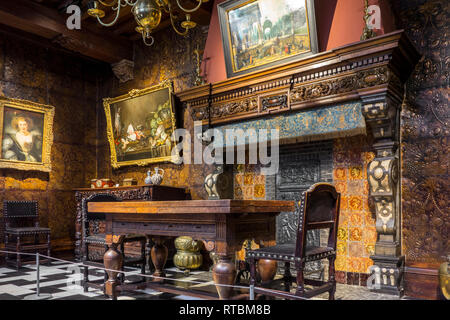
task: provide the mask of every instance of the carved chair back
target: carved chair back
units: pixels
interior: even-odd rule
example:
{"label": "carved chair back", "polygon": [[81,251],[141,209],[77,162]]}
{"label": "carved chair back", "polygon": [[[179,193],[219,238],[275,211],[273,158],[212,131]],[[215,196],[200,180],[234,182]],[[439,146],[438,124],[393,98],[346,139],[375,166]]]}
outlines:
{"label": "carved chair back", "polygon": [[340,193],[338,193],[333,185],[326,183],[318,183],[311,186],[307,191],[303,192],[300,204],[300,211],[297,230],[297,237],[295,253],[296,257],[305,258],[306,248],[308,244],[306,240],[306,235],[308,230],[321,229],[329,229],[327,247],[330,247],[336,250],[337,234],[337,230],[339,217],[340,199]]}
{"label": "carved chair back", "polygon": [[15,228],[32,227],[39,227],[38,210],[38,201],[11,201],[5,200],[3,203],[3,210],[5,229]]}

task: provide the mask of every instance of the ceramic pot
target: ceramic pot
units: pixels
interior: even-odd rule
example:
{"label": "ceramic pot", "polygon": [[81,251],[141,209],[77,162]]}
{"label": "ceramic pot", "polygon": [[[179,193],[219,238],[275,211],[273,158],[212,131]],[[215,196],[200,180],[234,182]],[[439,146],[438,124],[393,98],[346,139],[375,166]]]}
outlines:
{"label": "ceramic pot", "polygon": [[151,170],[148,170],[147,173],[147,175],[145,179],[144,180],[145,184],[150,185],[152,184],[151,177]]}
{"label": "ceramic pot", "polygon": [[[153,185],[157,185],[161,184],[161,183],[163,179],[164,174],[164,170],[157,167],[155,168],[155,172],[151,177],[151,181]],[[162,174],[160,173],[161,171],[162,173]]]}

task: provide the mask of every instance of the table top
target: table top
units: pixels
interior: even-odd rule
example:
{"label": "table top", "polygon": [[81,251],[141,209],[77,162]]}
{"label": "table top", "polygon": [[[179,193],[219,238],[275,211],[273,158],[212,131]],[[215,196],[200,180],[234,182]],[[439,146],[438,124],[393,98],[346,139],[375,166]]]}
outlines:
{"label": "table top", "polygon": [[88,202],[88,212],[115,213],[131,213],[154,214],[173,214],[194,213],[198,214],[205,213],[253,213],[284,212],[291,212],[295,210],[295,205],[294,201],[269,200],[236,200],[227,199],[223,200],[190,200],[168,201],[132,201],[110,202]]}

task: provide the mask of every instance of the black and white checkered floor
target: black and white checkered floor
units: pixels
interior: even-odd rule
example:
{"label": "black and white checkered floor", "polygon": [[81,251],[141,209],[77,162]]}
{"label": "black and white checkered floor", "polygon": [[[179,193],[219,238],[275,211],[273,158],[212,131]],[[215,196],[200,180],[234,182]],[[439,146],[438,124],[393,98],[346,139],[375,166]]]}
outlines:
{"label": "black and white checkered floor", "polygon": [[[55,300],[107,300],[102,291],[90,287],[88,292],[84,292],[81,286],[82,272],[76,265],[62,262],[52,262],[51,266],[40,265],[40,293],[51,295],[50,299]],[[0,267],[0,300],[20,300],[24,299],[28,296],[36,294],[36,265],[24,265],[19,271],[11,267],[4,266]],[[215,292],[215,288],[212,280],[208,272],[200,271],[193,271],[187,276],[182,272],[176,268],[166,268],[166,277],[173,279],[172,283],[178,286],[194,288],[204,290],[211,292]],[[172,299],[179,300],[196,300],[197,298],[188,296],[163,293],[149,289],[130,292],[122,292],[117,300],[168,300]],[[132,282],[140,280],[138,269],[128,268],[125,270],[129,273],[126,278],[126,282]],[[89,280],[98,280],[103,279],[104,275],[102,270],[89,269]],[[195,283],[188,283],[191,279]]]}
{"label": "black and white checkered floor", "polygon": [[[51,294],[50,299],[55,300],[105,300],[109,299],[99,290],[90,287],[88,292],[84,292],[81,286],[82,272],[76,265],[62,262],[53,262],[50,266],[40,265],[40,294]],[[24,265],[19,271],[11,267],[4,266],[0,267],[0,300],[22,300],[36,295],[36,268],[34,264]],[[175,279],[169,282],[179,287],[193,289],[215,293],[216,291],[210,272],[204,271],[193,271],[187,276],[181,271],[173,267],[165,269],[167,278]],[[398,300],[400,297],[371,292],[365,287],[337,284],[336,300]],[[148,289],[120,293],[118,300],[201,300],[189,296],[164,293]],[[139,269],[127,268],[126,282],[134,282],[140,280]],[[104,276],[103,270],[90,269],[90,280],[102,280]],[[326,300],[328,297],[326,293],[312,299]],[[244,293],[243,289],[240,293]]]}

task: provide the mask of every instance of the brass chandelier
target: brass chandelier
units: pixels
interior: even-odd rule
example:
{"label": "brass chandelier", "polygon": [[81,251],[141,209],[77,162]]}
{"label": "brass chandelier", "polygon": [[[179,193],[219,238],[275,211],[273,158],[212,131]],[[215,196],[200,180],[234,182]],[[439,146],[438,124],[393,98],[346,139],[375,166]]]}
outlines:
{"label": "brass chandelier", "polygon": [[[175,23],[176,17],[170,0],[100,0],[96,1],[90,1],[88,4],[88,15],[95,17],[102,26],[109,27],[113,25],[117,22],[122,7],[131,6],[131,10],[138,25],[135,30],[142,35],[143,41],[147,46],[153,45],[154,39],[151,33],[159,24],[161,20],[162,12],[163,11],[169,14],[172,26],[176,33],[183,36],[187,35],[190,29],[195,27],[196,23],[190,20],[191,16],[190,14],[196,11],[201,7],[202,3],[209,1],[207,0],[195,0],[197,3],[195,7],[190,9],[187,9],[181,5],[180,0],[176,0],[177,5],[185,14],[185,20],[181,22],[181,26],[184,30],[180,31]],[[111,22],[107,23],[101,20],[105,15],[105,11],[100,8],[99,3],[105,7],[111,7],[113,11],[116,11],[115,17]]]}

